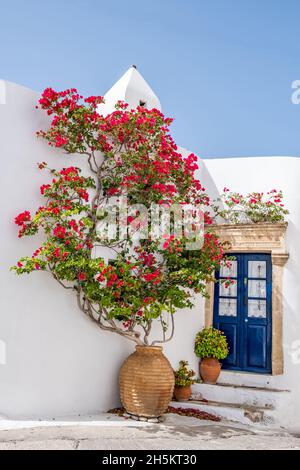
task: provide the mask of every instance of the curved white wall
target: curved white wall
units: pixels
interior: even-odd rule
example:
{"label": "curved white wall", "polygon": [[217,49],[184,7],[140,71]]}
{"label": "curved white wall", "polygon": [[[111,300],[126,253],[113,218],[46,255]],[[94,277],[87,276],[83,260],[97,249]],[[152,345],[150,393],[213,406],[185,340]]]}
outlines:
{"label": "curved white wall", "polygon": [[[67,156],[48,147],[46,143],[34,137],[36,130],[47,127],[47,119],[44,112],[34,109],[39,96],[30,90],[8,82],[1,82],[0,95],[0,104],[1,210],[2,229],[0,235],[1,259],[0,362],[0,416],[53,416],[102,411],[119,404],[118,389],[118,371],[122,362],[134,348],[134,344],[114,334],[101,331],[78,310],[74,296],[63,289],[45,273],[34,273],[28,276],[17,276],[8,270],[20,256],[32,254],[39,241],[36,237],[19,239],[13,220],[16,215],[26,209],[35,209],[43,202],[38,189],[48,175],[37,169],[36,162],[45,161],[57,168],[73,164],[82,164],[82,157]],[[201,315],[200,308],[195,316],[191,311],[179,312],[175,340],[165,349],[175,365],[182,357],[195,360],[192,350],[192,339]]]}

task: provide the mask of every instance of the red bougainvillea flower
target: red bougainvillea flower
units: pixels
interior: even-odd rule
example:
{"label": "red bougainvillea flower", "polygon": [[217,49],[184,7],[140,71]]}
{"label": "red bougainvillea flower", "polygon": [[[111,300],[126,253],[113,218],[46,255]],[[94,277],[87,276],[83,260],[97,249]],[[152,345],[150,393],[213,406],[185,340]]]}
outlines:
{"label": "red bougainvillea flower", "polygon": [[[121,334],[139,344],[147,344],[152,322],[159,318],[161,326],[171,325],[175,309],[192,306],[192,291],[205,294],[206,282],[211,280],[224,254],[224,250],[217,236],[207,229],[202,248],[186,253],[186,238],[178,240],[173,235],[174,227],[170,227],[170,234],[161,241],[151,237],[139,241],[130,236],[124,240],[102,240],[98,232],[98,228],[107,211],[110,196],[119,201],[123,195],[132,207],[124,218],[135,233],[141,228],[148,228],[152,205],[159,204],[162,211],[173,206],[198,205],[205,206],[204,221],[206,225],[212,224],[211,202],[201,183],[195,176],[198,166],[198,158],[193,153],[183,156],[170,134],[169,127],[173,120],[166,117],[157,109],[149,109],[144,105],[131,110],[126,103],[118,102],[114,111],[106,115],[101,115],[102,96],[91,96],[84,99],[74,87],[60,92],[47,88],[42,94],[38,104],[51,118],[48,128],[37,133],[38,137],[45,140],[54,150],[60,149],[66,154],[83,156],[86,177],[78,167],[71,166],[61,169],[48,168],[45,162],[37,164],[39,169],[46,169],[50,177],[40,188],[44,203],[32,217],[27,210],[16,217],[15,222],[20,227],[19,236],[30,236],[42,231],[45,237],[44,243],[30,256],[21,258],[13,269],[19,274],[47,270],[59,284],[76,291],[78,305],[82,311],[101,328]],[[104,261],[102,247],[111,249],[117,257],[108,261]],[[272,198],[280,198],[279,193],[274,192]],[[142,210],[135,207],[146,207],[146,216]],[[167,338],[167,332],[163,330],[163,338]]]}
{"label": "red bougainvillea flower", "polygon": [[66,138],[59,135],[57,135],[55,139],[55,146],[57,147],[61,147],[67,144],[68,143],[68,139],[66,139]]}
{"label": "red bougainvillea flower", "polygon": [[42,162],[37,164],[39,169],[41,170],[47,167],[47,163],[46,162]]}
{"label": "red bougainvillea flower", "polygon": [[163,250],[165,250],[169,247],[169,243],[170,244],[173,239],[174,241],[175,236],[173,235],[171,235],[171,237],[170,235],[164,243],[162,247]]}
{"label": "red bougainvillea flower", "polygon": [[143,277],[145,281],[150,282],[152,281],[157,282],[159,277],[161,276],[161,272],[158,270],[155,271],[150,273],[143,274]]}
{"label": "red bougainvillea flower", "polygon": [[213,207],[216,215],[221,217],[228,222],[236,223],[255,222],[253,223],[262,222],[276,223],[284,220],[284,216],[288,214],[288,210],[283,209],[282,200],[283,196],[282,191],[278,191],[274,189],[265,193],[263,192],[253,192],[244,196],[236,192],[232,192],[227,188],[225,186],[222,196],[213,202]]}
{"label": "red bougainvillea flower", "polygon": [[77,190],[77,194],[83,199],[86,201],[90,200],[89,199],[89,196],[86,190],[85,189],[81,189],[81,188]]}
{"label": "red bougainvillea flower", "polygon": [[40,189],[41,194],[44,195],[45,191],[49,189],[51,186],[50,184],[45,184],[41,186]]}
{"label": "red bougainvillea flower", "polygon": [[84,100],[86,103],[91,104],[95,107],[99,104],[103,103],[104,101],[103,97],[101,96],[90,96]]}
{"label": "red bougainvillea flower", "polygon": [[29,222],[31,219],[31,215],[29,211],[25,211],[21,213],[15,218],[15,224],[19,226],[21,226],[25,223],[23,222]]}

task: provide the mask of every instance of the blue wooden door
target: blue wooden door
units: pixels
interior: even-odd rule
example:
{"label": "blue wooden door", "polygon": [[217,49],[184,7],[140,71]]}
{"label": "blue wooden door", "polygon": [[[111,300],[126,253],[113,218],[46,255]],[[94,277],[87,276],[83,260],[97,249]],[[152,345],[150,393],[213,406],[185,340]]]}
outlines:
{"label": "blue wooden door", "polygon": [[262,373],[271,373],[272,333],[272,275],[271,256],[267,254],[231,254],[235,257],[230,267],[223,266],[216,276],[221,281],[229,278],[233,283],[227,288],[222,282],[216,282],[214,296],[214,326],[224,332],[228,340],[230,351],[228,357],[221,363],[224,369]]}

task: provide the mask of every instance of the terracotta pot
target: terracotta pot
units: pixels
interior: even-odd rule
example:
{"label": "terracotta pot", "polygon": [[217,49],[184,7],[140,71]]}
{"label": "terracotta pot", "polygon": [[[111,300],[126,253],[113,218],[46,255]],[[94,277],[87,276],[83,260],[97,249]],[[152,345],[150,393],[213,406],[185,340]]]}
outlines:
{"label": "terracotta pot", "polygon": [[138,345],[135,352],[128,357],[121,367],[119,379],[121,402],[128,413],[138,416],[148,417],[148,418],[161,416],[166,410],[173,396],[174,384],[174,375],[173,370],[168,360],[163,354],[162,347],[154,346],[140,346]]}
{"label": "terracotta pot", "polygon": [[204,383],[212,384],[216,384],[218,378],[220,374],[221,369],[221,365],[219,361],[217,359],[213,358],[203,358],[200,363],[200,375]]}
{"label": "terracotta pot", "polygon": [[191,387],[189,384],[188,386],[180,387],[176,387],[175,385],[174,391],[174,395],[177,401],[186,401],[190,399],[192,392]]}

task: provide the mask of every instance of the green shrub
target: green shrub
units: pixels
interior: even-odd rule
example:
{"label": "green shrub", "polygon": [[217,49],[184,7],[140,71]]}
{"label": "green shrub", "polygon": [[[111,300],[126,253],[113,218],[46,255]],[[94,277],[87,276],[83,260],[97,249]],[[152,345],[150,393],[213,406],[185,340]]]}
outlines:
{"label": "green shrub", "polygon": [[197,333],[195,340],[194,351],[197,357],[203,358],[207,358],[209,357],[219,359],[224,359],[227,357],[229,350],[227,340],[223,332],[219,330],[212,327],[207,328],[203,328],[200,332]]}

